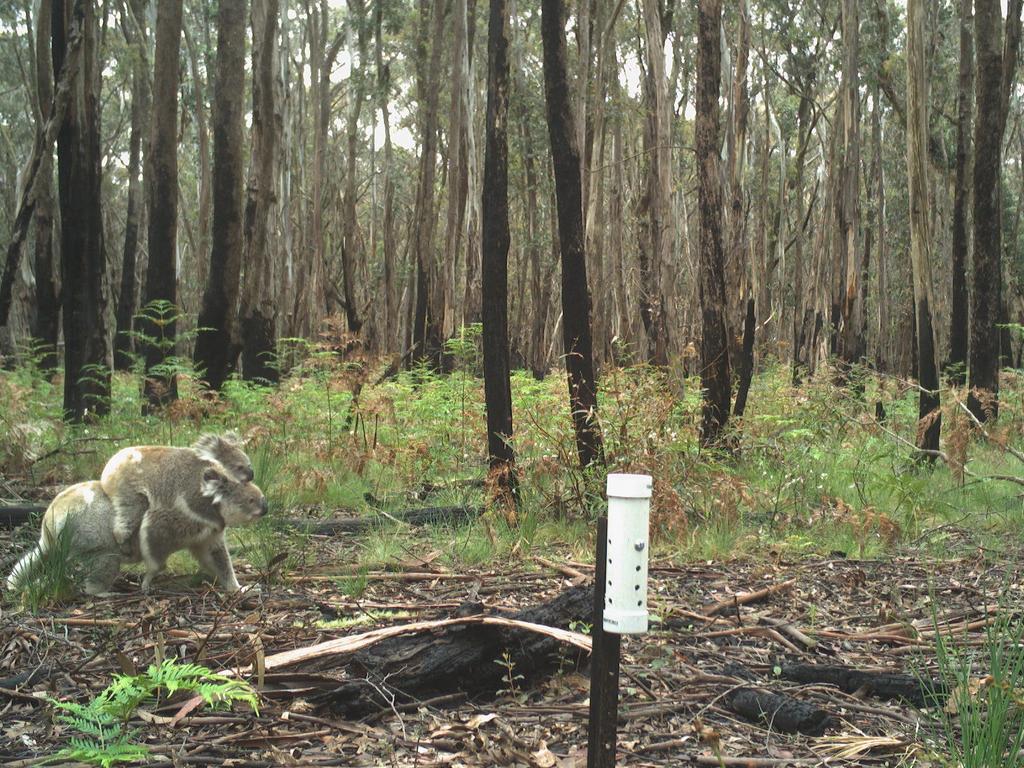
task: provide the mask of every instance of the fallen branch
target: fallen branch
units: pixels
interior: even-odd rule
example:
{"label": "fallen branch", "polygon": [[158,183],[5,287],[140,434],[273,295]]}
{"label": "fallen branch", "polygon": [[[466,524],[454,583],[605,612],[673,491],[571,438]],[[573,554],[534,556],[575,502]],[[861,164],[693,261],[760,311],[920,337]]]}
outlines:
{"label": "fallen branch", "polygon": [[[264,666],[267,671],[326,657],[341,657],[371,646],[390,638],[423,633],[454,626],[478,624],[524,630],[546,636],[566,644],[574,646],[589,653],[591,649],[591,638],[580,633],[519,620],[493,616],[473,616],[418,622],[381,628],[267,656],[264,661]],[[234,672],[224,672],[230,676],[248,676],[253,672],[251,664]]]}
{"label": "fallen branch", "polygon": [[[525,681],[550,674],[568,660],[571,665],[578,663],[580,653],[591,650],[591,638],[558,627],[570,626],[573,621],[591,621],[593,589],[578,587],[566,590],[550,600],[523,609],[511,615],[470,616],[401,625],[337,639],[267,657],[264,666],[269,670],[302,662],[304,669],[330,670],[334,675],[343,667],[347,678],[309,701],[349,717],[363,716],[385,710],[393,711],[407,704],[460,691],[472,696],[493,696],[497,690],[529,684]],[[565,646],[578,652],[566,655]]]}
{"label": "fallen branch", "polygon": [[923,680],[916,676],[882,670],[863,670],[841,665],[782,664],[780,676],[784,679],[804,684],[823,683],[833,685],[847,693],[854,693],[862,689],[869,694],[885,700],[904,700],[918,707],[936,704],[936,699],[944,699],[948,694],[947,687],[939,680]]}
{"label": "fallen branch", "polygon": [[711,617],[724,610],[733,607],[761,601],[779,592],[788,590],[796,584],[796,579],[792,579],[777,583],[753,592],[740,593],[718,602],[704,609],[703,613],[704,617]]}

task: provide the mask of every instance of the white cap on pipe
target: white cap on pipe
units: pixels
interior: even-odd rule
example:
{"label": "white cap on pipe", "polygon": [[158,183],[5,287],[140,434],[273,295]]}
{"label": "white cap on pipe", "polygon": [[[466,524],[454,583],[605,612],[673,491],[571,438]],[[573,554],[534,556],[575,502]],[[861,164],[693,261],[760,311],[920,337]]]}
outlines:
{"label": "white cap on pipe", "polygon": [[649,499],[652,494],[652,476],[644,474],[624,474],[608,474],[607,479],[607,496],[618,498],[636,498]]}

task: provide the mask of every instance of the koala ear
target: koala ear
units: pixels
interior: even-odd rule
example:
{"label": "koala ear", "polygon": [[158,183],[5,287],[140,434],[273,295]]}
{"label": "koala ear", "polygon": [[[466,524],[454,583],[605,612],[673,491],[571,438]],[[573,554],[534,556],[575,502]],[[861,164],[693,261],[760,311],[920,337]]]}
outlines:
{"label": "koala ear", "polygon": [[216,467],[211,465],[204,468],[202,476],[201,491],[204,496],[215,498],[222,493],[229,480],[222,471]]}
{"label": "koala ear", "polygon": [[233,430],[222,433],[220,436],[221,441],[230,445],[239,447],[244,446],[246,442],[238,432]]}
{"label": "koala ear", "polygon": [[193,450],[202,458],[208,460],[215,460],[220,438],[216,435],[212,434],[204,434],[195,441],[192,446]]}

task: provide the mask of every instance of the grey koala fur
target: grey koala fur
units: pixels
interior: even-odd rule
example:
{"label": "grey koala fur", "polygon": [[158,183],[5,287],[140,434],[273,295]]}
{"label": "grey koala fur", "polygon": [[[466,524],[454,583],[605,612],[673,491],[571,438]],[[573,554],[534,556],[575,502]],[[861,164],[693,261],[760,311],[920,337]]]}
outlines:
{"label": "grey koala fur", "polygon": [[125,554],[129,553],[128,544],[137,534],[146,511],[173,506],[181,489],[200,477],[211,462],[219,464],[230,478],[241,483],[251,481],[254,475],[250,459],[241,448],[241,441],[237,434],[229,432],[220,435],[204,434],[190,447],[148,446],[133,446],[118,451],[105,465],[100,478],[101,485],[113,505],[113,535]]}
{"label": "grey koala fur", "polygon": [[184,484],[170,506],[153,508],[144,514],[139,530],[125,546],[114,537],[114,506],[99,482],[78,483],[56,496],[44,515],[39,545],[17,563],[7,580],[8,589],[15,589],[35,564],[47,555],[57,537],[66,526],[70,526],[69,556],[86,564],[85,591],[91,595],[103,595],[108,593],[122,563],[143,561],[146,566],[141,588],[148,593],[154,578],[163,570],[170,555],[178,550],[188,549],[204,571],[215,578],[220,586],[231,593],[240,589],[224,539],[224,528],[249,523],[267,514],[267,502],[260,488],[251,482],[239,483],[230,478],[219,465],[211,463],[191,482]]}

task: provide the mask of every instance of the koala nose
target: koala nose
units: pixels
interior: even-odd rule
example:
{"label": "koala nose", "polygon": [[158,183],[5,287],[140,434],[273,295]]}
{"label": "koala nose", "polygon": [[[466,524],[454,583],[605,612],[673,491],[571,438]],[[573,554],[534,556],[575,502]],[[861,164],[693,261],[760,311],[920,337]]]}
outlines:
{"label": "koala nose", "polygon": [[250,467],[245,469],[244,474],[246,481],[252,481],[254,478],[254,470]]}
{"label": "koala nose", "polygon": [[268,512],[268,503],[265,497],[261,499],[260,506],[260,510],[259,517],[265,516]]}

